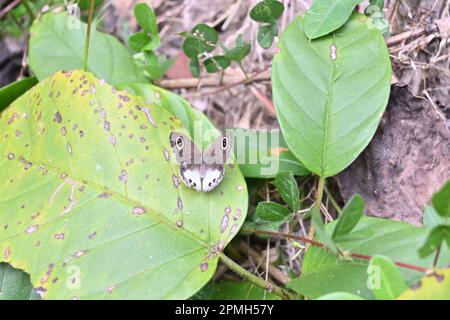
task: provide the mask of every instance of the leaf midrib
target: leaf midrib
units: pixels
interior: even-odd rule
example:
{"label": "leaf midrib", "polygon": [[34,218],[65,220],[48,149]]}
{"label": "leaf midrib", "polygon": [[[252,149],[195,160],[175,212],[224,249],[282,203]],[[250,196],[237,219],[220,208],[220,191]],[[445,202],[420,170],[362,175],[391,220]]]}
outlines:
{"label": "leaf midrib", "polygon": [[[325,108],[324,131],[323,130],[324,137],[322,141],[323,142],[322,147],[322,177],[325,176],[326,171],[327,157],[327,151],[329,128],[330,112],[332,100],[332,92],[333,86],[335,82],[336,69],[336,65],[335,60],[331,60],[331,76],[328,83],[327,91],[327,98]],[[333,40],[329,47],[333,45],[336,46],[335,41],[335,35],[333,32]]]}

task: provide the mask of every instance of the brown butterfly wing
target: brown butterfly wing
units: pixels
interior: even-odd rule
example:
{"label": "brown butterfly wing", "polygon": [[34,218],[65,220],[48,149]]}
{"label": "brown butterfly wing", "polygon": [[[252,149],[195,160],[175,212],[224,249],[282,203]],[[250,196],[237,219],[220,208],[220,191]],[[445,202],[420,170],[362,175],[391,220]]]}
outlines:
{"label": "brown butterfly wing", "polygon": [[176,160],[181,164],[191,165],[192,164],[201,164],[201,156],[202,154],[200,150],[191,139],[187,136],[181,133],[177,132],[171,132],[170,137],[170,144],[176,157]]}
{"label": "brown butterfly wing", "polygon": [[[232,151],[233,142],[233,138],[231,134],[226,135],[218,137],[203,153],[203,163],[213,165],[211,164],[221,165],[225,164],[230,155]],[[226,139],[226,142],[223,140]]]}

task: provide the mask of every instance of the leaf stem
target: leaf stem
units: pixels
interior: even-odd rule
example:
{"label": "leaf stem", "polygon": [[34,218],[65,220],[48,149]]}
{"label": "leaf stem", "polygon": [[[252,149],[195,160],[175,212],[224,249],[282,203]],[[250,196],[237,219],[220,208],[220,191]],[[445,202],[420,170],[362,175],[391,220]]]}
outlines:
{"label": "leaf stem", "polygon": [[219,253],[219,256],[222,262],[226,265],[233,271],[240,276],[246,279],[252,283],[256,285],[269,292],[271,292],[277,295],[283,299],[293,300],[297,298],[296,294],[286,290],[271,283],[263,279],[258,277],[252,273],[248,271],[232,260],[223,253]]}
{"label": "leaf stem", "polygon": [[326,178],[321,176],[320,178],[319,176],[319,180],[317,189],[315,206],[320,210],[320,208],[322,201],[325,184],[325,180]]}
{"label": "leaf stem", "polygon": [[28,1],[29,0],[21,0],[21,1],[25,7],[25,8],[27,12],[30,17],[31,22],[30,25],[35,18],[35,15]]}
{"label": "leaf stem", "polygon": [[[277,236],[288,239],[291,239],[307,243],[314,246],[324,249],[326,249],[325,245],[321,242],[300,236],[293,235],[284,233],[262,230],[246,228],[244,228],[239,231],[243,232],[248,233],[262,234],[272,236]],[[428,269],[419,266],[408,264],[401,262],[394,262],[397,266],[413,270],[424,273],[428,272]],[[373,257],[369,255],[365,255],[357,253],[350,253],[350,256],[354,258],[366,260],[369,260]]]}
{"label": "leaf stem", "polygon": [[89,9],[88,18],[87,32],[86,39],[84,55],[84,70],[87,71],[88,71],[88,61],[89,49],[90,37],[92,21],[93,12],[94,8],[95,0],[91,0]]}
{"label": "leaf stem", "polygon": [[[323,194],[325,184],[325,180],[326,178],[322,176],[320,176],[316,193],[316,200],[314,205],[318,210],[320,213]],[[312,239],[314,238],[315,230],[311,223],[311,225],[308,234],[308,238]],[[309,248],[309,244],[308,242],[307,249]]]}
{"label": "leaf stem", "polygon": [[329,199],[331,203],[337,212],[338,212],[339,216],[342,214],[342,210],[333,196],[329,190],[326,186],[324,186],[324,190],[326,194],[328,199]]}
{"label": "leaf stem", "polygon": [[437,265],[437,263],[439,259],[442,243],[443,242],[441,242],[438,247],[436,251],[436,252],[433,262],[433,269],[435,269]]}

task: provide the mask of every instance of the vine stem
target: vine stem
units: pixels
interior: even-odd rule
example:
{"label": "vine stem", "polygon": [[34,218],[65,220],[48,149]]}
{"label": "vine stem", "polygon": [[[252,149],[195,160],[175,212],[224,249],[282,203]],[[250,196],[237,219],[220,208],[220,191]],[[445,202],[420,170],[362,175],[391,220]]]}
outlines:
{"label": "vine stem", "polygon": [[[326,178],[322,176],[320,176],[316,193],[316,200],[314,205],[318,210],[320,213],[324,189],[325,184],[325,180]],[[311,225],[308,233],[308,237],[309,239],[313,239],[314,238],[315,230],[313,226]],[[308,249],[310,244],[309,242],[306,249]]]}
{"label": "vine stem", "polygon": [[90,37],[92,21],[93,12],[94,8],[95,0],[91,0],[89,9],[88,18],[87,32],[86,39],[84,55],[84,70],[87,71],[88,71],[88,59],[89,49]]}
{"label": "vine stem", "polygon": [[320,208],[322,201],[324,191],[325,181],[325,177],[320,176],[319,179],[317,191],[316,198],[315,206],[320,210]]}
{"label": "vine stem", "polygon": [[223,253],[219,253],[219,257],[223,263],[229,267],[233,271],[240,276],[246,279],[257,286],[269,292],[271,292],[277,295],[283,299],[293,300],[297,298],[296,294],[286,290],[271,283],[259,277],[248,271],[232,260]]}
{"label": "vine stem", "polygon": [[[280,237],[300,241],[324,249],[326,249],[325,245],[321,242],[300,236],[293,235],[284,233],[275,232],[263,230],[251,229],[244,228],[240,230],[242,232],[260,234],[272,236],[276,236]],[[401,262],[394,262],[397,266],[405,268],[424,273],[428,273],[428,269],[419,266],[408,264]],[[372,256],[368,255],[365,255],[357,253],[350,253],[350,256],[354,258],[366,260],[371,260]]]}
{"label": "vine stem", "polygon": [[329,189],[328,189],[325,185],[324,190],[327,196],[327,199],[329,199],[331,203],[337,212],[338,212],[339,216],[342,214],[342,210],[339,206],[336,200],[331,193]]}

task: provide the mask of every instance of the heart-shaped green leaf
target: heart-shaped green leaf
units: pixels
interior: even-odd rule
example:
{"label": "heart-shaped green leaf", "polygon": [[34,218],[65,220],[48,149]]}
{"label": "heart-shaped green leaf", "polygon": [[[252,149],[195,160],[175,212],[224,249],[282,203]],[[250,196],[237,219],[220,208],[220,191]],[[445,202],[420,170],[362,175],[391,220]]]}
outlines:
{"label": "heart-shaped green leaf", "polygon": [[308,38],[313,39],[326,35],[336,30],[345,24],[357,4],[361,3],[363,0],[314,0],[313,4],[305,15],[305,33]]}
{"label": "heart-shaped green leaf", "polygon": [[225,56],[215,56],[205,60],[204,63],[205,68],[208,73],[214,73],[225,69],[230,66],[230,60]]}
{"label": "heart-shaped green leaf", "polygon": [[157,26],[157,21],[156,16],[153,10],[145,3],[137,3],[134,8],[134,14],[137,21],[139,25],[145,32],[150,34],[155,37],[159,38],[159,34]]}
{"label": "heart-shaped green leaf", "polygon": [[249,43],[243,42],[242,38],[242,34],[241,34],[237,37],[236,41],[236,45],[233,49],[225,50],[225,55],[229,60],[239,62],[243,60],[250,52],[251,48],[251,44]]}
{"label": "heart-shaped green leaf", "polygon": [[145,33],[143,32],[139,32],[132,34],[129,38],[129,44],[130,48],[136,51],[140,51],[151,41],[151,37]]}
{"label": "heart-shaped green leaf", "polygon": [[[72,26],[71,18],[64,13],[57,14],[46,13],[34,22],[30,30],[29,53],[29,64],[36,77],[41,80],[60,70],[70,70],[84,67],[84,49],[87,25],[79,21]],[[88,66],[88,70],[93,73],[99,78],[105,79],[108,83],[115,84],[127,82],[145,82],[146,78],[134,62],[128,50],[114,37],[92,29],[90,43]]]}
{"label": "heart-shaped green leaf", "polygon": [[227,166],[224,181],[210,193],[198,193],[185,187],[178,174],[178,167],[168,141],[170,132],[181,127],[181,122],[157,104],[149,104],[145,98],[133,96],[123,91],[119,91],[88,73],[74,71],[55,74],[30,90],[2,113],[0,119],[0,183],[3,191],[0,197],[0,259],[29,272],[32,284],[47,298],[84,298],[88,299],[125,298],[187,298],[197,291],[211,278],[218,260],[216,252],[221,251],[237,232],[245,218],[247,206],[247,194],[244,180],[237,166]]}
{"label": "heart-shaped green leaf", "polygon": [[269,48],[272,44],[274,40],[274,38],[277,34],[278,30],[278,27],[276,23],[268,25],[264,25],[259,28],[257,36],[257,40],[261,47],[265,49]]}
{"label": "heart-shaped green leaf", "polygon": [[333,34],[310,42],[304,33],[304,20],[300,17],[294,20],[285,30],[280,40],[280,52],[274,57],[272,76],[274,102],[279,122],[289,148],[308,169],[320,176],[328,177],[336,174],[348,166],[368,144],[375,132],[389,97],[391,73],[390,61],[385,42],[379,31],[375,29],[369,30],[366,25],[367,17],[360,14],[354,14],[344,27]]}
{"label": "heart-shaped green leaf", "polygon": [[284,5],[280,2],[276,0],[263,0],[257,4],[251,9],[250,14],[251,19],[258,22],[272,22],[280,17],[284,10]]}

